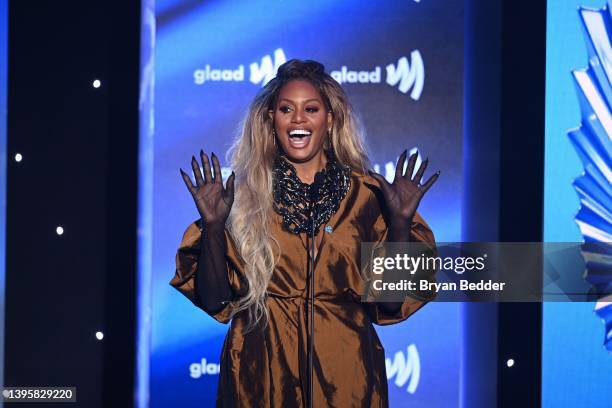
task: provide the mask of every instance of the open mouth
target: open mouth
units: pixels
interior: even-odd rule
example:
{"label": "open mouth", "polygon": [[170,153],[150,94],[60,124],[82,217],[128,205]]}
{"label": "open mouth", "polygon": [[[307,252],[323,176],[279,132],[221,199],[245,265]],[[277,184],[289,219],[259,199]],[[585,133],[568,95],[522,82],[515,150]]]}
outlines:
{"label": "open mouth", "polygon": [[292,147],[297,149],[306,147],[308,144],[312,135],[311,131],[304,129],[294,129],[289,132],[289,142]]}

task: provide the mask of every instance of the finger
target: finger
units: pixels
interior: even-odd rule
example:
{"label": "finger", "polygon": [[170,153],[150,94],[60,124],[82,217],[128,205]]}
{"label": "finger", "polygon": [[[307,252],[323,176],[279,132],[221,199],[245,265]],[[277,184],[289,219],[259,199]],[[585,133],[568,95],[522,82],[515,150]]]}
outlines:
{"label": "finger", "polygon": [[208,156],[202,150],[200,151],[201,159],[204,171],[204,178],[206,182],[213,182],[210,163]]}
{"label": "finger", "polygon": [[233,171],[232,173],[228,178],[226,184],[225,195],[226,199],[225,200],[226,204],[230,205],[231,206],[234,200],[234,190],[235,174]]}
{"label": "finger", "polygon": [[414,181],[418,184],[420,184],[421,180],[422,180],[423,176],[428,164],[428,158],[426,158],[421,164],[415,176],[413,181]]}
{"label": "finger", "polygon": [[414,168],[418,157],[418,153],[416,152],[411,155],[409,159],[407,168],[405,173],[404,176],[411,180],[414,173]]}
{"label": "finger", "polygon": [[404,164],[407,154],[407,150],[404,150],[398,159],[396,166],[396,169],[394,181],[399,178],[403,175]]}
{"label": "finger", "polygon": [[370,175],[378,181],[379,181],[380,187],[384,194],[388,194],[391,193],[391,189],[390,185],[386,179],[381,175],[375,172],[371,171],[370,170]]}
{"label": "finger", "polygon": [[202,174],[198,163],[194,156],[192,156],[192,160],[191,162],[192,168],[196,181],[196,185],[199,186],[204,185],[205,183],[204,179],[202,178]]}
{"label": "finger", "polygon": [[438,171],[428,179],[426,183],[423,186],[421,190],[424,195],[435,182],[438,178],[440,174],[440,171]]}
{"label": "finger", "polygon": [[187,187],[192,195],[195,193],[195,188],[189,176],[181,169],[180,168],[180,173]]}
{"label": "finger", "polygon": [[219,162],[217,156],[213,153],[211,153],[211,158],[213,166],[214,173],[214,177],[213,181],[216,182],[222,183],[221,169],[220,168]]}

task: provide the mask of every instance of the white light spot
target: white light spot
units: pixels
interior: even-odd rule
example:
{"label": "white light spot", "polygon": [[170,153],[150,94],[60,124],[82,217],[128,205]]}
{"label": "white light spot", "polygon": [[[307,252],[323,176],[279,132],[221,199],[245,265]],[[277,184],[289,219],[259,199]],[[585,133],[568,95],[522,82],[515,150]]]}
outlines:
{"label": "white light spot", "polygon": [[506,365],[507,363],[507,367],[513,367],[515,363],[514,359],[508,359]]}
{"label": "white light spot", "polygon": [[99,88],[101,85],[101,81],[97,79],[95,80],[94,80],[92,85],[93,85],[94,88]]}
{"label": "white light spot", "polygon": [[17,162],[21,162],[23,158],[23,156],[19,153],[17,153],[14,158],[15,158],[16,163]]}
{"label": "white light spot", "polygon": [[101,331],[97,331],[95,335],[98,340],[102,340],[104,336],[102,332]]}
{"label": "white light spot", "polygon": [[57,235],[61,235],[65,232],[64,231],[63,227],[59,226],[56,229],[56,230]]}

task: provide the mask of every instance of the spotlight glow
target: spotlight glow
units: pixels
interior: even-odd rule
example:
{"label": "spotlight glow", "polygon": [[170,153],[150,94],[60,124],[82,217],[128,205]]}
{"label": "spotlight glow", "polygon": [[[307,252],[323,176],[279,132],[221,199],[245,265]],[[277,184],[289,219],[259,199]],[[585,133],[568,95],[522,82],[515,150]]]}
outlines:
{"label": "spotlight glow", "polygon": [[101,331],[97,331],[95,335],[98,340],[102,340],[104,336],[102,332]]}
{"label": "spotlight glow", "polygon": [[508,359],[506,365],[507,363],[507,367],[513,367],[515,362],[514,359]]}
{"label": "spotlight glow", "polygon": [[61,235],[65,232],[64,231],[63,227],[59,226],[56,229],[56,230],[57,235]]}
{"label": "spotlight glow", "polygon": [[19,153],[17,153],[14,158],[16,162],[21,162],[23,158],[23,156]]}
{"label": "spotlight glow", "polygon": [[94,88],[99,88],[101,85],[101,81],[97,79],[95,80],[94,80],[92,85],[93,85]]}

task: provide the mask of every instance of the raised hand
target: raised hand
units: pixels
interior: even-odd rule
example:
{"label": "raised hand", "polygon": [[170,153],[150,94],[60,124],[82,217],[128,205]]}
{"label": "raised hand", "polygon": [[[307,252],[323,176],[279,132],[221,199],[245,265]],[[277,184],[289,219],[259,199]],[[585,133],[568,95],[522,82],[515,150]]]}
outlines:
{"label": "raised hand", "polygon": [[400,224],[409,225],[423,196],[439,177],[439,171],[430,177],[422,186],[420,182],[427,167],[428,159],[423,160],[413,179],[412,176],[417,158],[417,153],[412,154],[408,162],[407,168],[404,174],[403,169],[407,154],[407,150],[405,150],[398,159],[394,180],[391,184],[380,174],[370,171],[371,176],[378,180],[388,209],[392,218]]}
{"label": "raised hand", "polygon": [[211,225],[224,225],[229,215],[234,199],[234,184],[235,174],[233,173],[228,177],[225,189],[223,186],[221,172],[218,159],[213,152],[211,155],[214,173],[214,178],[211,172],[211,166],[207,155],[201,149],[200,153],[204,174],[201,173],[199,165],[195,157],[192,156],[191,164],[196,180],[196,185],[194,186],[189,176],[180,168],[181,175],[194,200],[198,211],[206,224]]}

